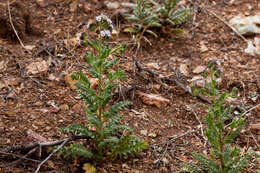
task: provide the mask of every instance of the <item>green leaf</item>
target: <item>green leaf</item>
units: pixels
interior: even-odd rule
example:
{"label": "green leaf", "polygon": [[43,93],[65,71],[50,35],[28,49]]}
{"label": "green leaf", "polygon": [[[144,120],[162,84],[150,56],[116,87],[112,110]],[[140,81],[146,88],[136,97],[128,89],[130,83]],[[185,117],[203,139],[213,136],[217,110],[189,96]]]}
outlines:
{"label": "green leaf", "polygon": [[130,27],[129,28],[125,28],[124,31],[124,32],[135,33],[138,31],[134,28]]}
{"label": "green leaf", "polygon": [[212,173],[219,173],[221,172],[221,168],[218,164],[214,162],[214,160],[208,158],[201,154],[197,154],[195,155],[194,155],[196,160],[198,161],[201,166],[209,172]]}
{"label": "green leaf", "polygon": [[[126,19],[131,21],[134,22],[138,22],[139,18],[137,16],[133,15],[126,15]],[[126,32],[126,31],[125,30],[125,32]]]}
{"label": "green leaf", "polygon": [[90,83],[88,79],[83,73],[84,72],[80,71],[79,78],[80,82],[85,85],[85,86],[90,87]]}
{"label": "green leaf", "polygon": [[72,155],[73,158],[81,156],[87,158],[92,158],[93,156],[93,154],[89,151],[88,151],[86,147],[79,143],[75,143],[71,145],[71,149]]}
{"label": "green leaf", "polygon": [[109,118],[114,117],[119,111],[132,104],[132,102],[124,101],[120,101],[122,102],[119,102],[115,104],[109,108],[108,113],[107,111],[104,115],[104,117]]}
{"label": "green leaf", "polygon": [[240,118],[236,124],[236,129],[229,134],[230,135],[226,137],[225,142],[225,143],[229,143],[236,137],[243,127],[245,120],[244,118]]}
{"label": "green leaf", "polygon": [[93,114],[88,114],[86,117],[87,121],[88,119],[88,124],[90,125],[94,125],[92,126],[99,128],[103,125],[102,124],[101,120],[97,117],[96,113],[91,113]]}
{"label": "green leaf", "polygon": [[162,24],[158,23],[160,22],[154,21],[150,23],[149,22],[149,27],[162,27]]}
{"label": "green leaf", "polygon": [[157,34],[150,30],[146,30],[146,32],[154,36],[154,37],[158,37]]}
{"label": "green leaf", "polygon": [[87,86],[86,86],[83,84],[79,82],[75,84],[77,87],[91,96],[94,96],[95,98],[96,95],[95,91]]}
{"label": "green leaf", "polygon": [[94,138],[95,136],[92,131],[91,131],[85,126],[78,124],[72,124],[70,125],[66,128],[62,129],[64,132],[69,133],[73,133],[75,135],[85,135],[89,137]]}
{"label": "green leaf", "polygon": [[172,33],[177,35],[178,34],[183,34],[184,32],[184,30],[182,29],[177,28],[179,29],[171,29],[171,31]]}
{"label": "green leaf", "polygon": [[79,74],[75,72],[75,73],[72,74],[71,77],[73,80],[79,80]]}
{"label": "green leaf", "polygon": [[202,173],[202,170],[196,166],[189,164],[185,164],[183,168],[182,169],[183,172],[198,173]]}
{"label": "green leaf", "polygon": [[190,13],[190,9],[186,8],[182,8],[184,9],[181,9],[174,13],[170,18],[171,19],[167,21],[169,22],[173,25],[175,26],[176,25],[182,24],[190,19],[191,15]]}

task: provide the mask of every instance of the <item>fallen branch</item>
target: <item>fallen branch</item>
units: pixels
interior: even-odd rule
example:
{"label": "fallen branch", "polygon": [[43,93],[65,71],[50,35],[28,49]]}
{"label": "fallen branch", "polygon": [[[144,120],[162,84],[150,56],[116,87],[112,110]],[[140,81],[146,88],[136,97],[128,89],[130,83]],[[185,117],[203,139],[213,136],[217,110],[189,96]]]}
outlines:
{"label": "fallen branch", "polygon": [[0,154],[7,155],[11,155],[11,156],[20,158],[19,161],[22,160],[22,159],[31,161],[36,162],[41,162],[41,161],[33,159],[32,159],[25,157],[29,154],[27,154],[24,156],[18,155],[18,154],[3,152],[4,151],[0,151]]}
{"label": "fallen branch", "polygon": [[171,137],[168,141],[160,142],[162,143],[151,145],[154,146],[163,145],[164,144],[171,143],[177,139],[185,136],[191,133],[195,132],[195,130],[192,130],[188,131],[180,135],[175,137]]}
{"label": "fallen branch", "polygon": [[3,151],[5,152],[9,152],[22,151],[26,151],[31,150],[38,147],[45,147],[59,145],[63,143],[65,141],[69,142],[74,140],[81,139],[87,139],[88,137],[84,135],[79,135],[77,136],[73,136],[60,140],[49,142],[38,143],[26,146],[23,145],[19,146],[14,146],[10,147]]}
{"label": "fallen branch", "polygon": [[66,143],[70,141],[70,138],[68,138],[64,140],[50,155],[49,153],[49,156],[44,159],[38,166],[35,172],[33,173],[38,173],[41,167],[46,161],[50,159],[50,157],[62,148]]}
{"label": "fallen branch", "polygon": [[211,14],[217,18],[225,24],[230,28],[231,28],[234,33],[235,33],[242,39],[247,43],[248,41],[246,38],[239,33],[238,32],[236,29],[229,24],[223,19],[217,15],[217,14],[210,10],[205,7],[206,6],[201,5],[202,7],[203,8]]}
{"label": "fallen branch", "polygon": [[[236,29],[229,24],[223,19],[215,13],[207,8],[203,5],[198,5],[199,7],[207,11],[212,15],[218,19],[226,25],[236,34],[243,40],[247,43],[248,41],[244,36],[239,33]],[[192,0],[190,0],[188,1],[194,5],[197,5],[193,2],[192,1]],[[226,3],[225,1],[222,2]]]}
{"label": "fallen branch", "polygon": [[198,122],[199,122],[200,126],[201,135],[205,142],[204,143],[204,148],[206,146],[207,140],[207,139],[204,134],[203,127],[203,126],[196,112],[194,111],[192,106],[189,106],[190,111],[191,110],[195,117]]}
{"label": "fallen branch", "polygon": [[[164,77],[159,77],[163,80],[161,81],[168,82],[175,83],[175,84],[186,92],[190,94],[190,95],[194,95],[193,94],[190,87],[187,87],[180,82],[176,77],[173,79],[163,76]],[[133,59],[137,68],[140,70],[148,72],[150,74],[155,77],[158,76],[162,76],[152,70],[148,68],[143,67],[137,60],[136,55],[135,56],[134,54]],[[200,95],[194,96],[201,100],[211,104],[212,102],[210,100],[203,96],[199,94]]]}
{"label": "fallen branch", "polygon": [[[36,173],[38,173],[41,167],[46,161],[50,159],[50,157],[60,150],[65,144],[71,141],[79,139],[88,139],[89,137],[85,135],[76,135],[78,136],[73,136],[60,140],[49,142],[38,143],[26,146],[20,145],[22,146],[13,146],[8,148],[4,151],[0,151],[0,154],[12,155],[16,157],[19,157],[20,159],[10,164],[12,164],[17,163],[23,159],[32,161],[36,162],[40,162],[35,172]],[[41,150],[42,147],[55,146],[55,145],[59,145],[57,148],[42,161],[27,158],[27,156],[35,151],[39,148]],[[11,152],[20,151],[28,151],[29,149],[29,151],[25,156],[21,156],[13,153]]]}
{"label": "fallen branch", "polygon": [[188,134],[195,132],[195,130],[190,130],[192,131],[187,131],[187,132],[180,135],[172,138],[167,141],[159,143],[160,144],[154,144],[153,146],[163,145],[166,144],[166,146],[163,153],[162,154],[160,158],[155,161],[156,166],[157,168],[159,164],[165,156],[168,150],[171,143],[177,139],[187,135]]}
{"label": "fallen branch", "polygon": [[7,1],[8,11],[10,23],[15,34],[21,45],[25,50],[26,48],[20,38],[14,26],[12,19],[11,13],[9,0]]}

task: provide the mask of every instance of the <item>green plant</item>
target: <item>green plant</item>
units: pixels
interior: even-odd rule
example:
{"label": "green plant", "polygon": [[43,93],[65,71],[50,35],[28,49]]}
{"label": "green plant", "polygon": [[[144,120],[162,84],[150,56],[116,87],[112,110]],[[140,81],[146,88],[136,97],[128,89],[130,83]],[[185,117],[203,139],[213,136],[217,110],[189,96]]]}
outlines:
{"label": "green plant", "polygon": [[124,71],[119,68],[112,69],[119,60],[119,58],[109,60],[110,55],[118,54],[123,49],[122,45],[118,45],[114,47],[110,45],[107,45],[106,40],[111,36],[110,31],[113,27],[112,22],[108,17],[104,15],[97,16],[95,22],[88,24],[87,28],[99,33],[99,39],[93,41],[86,39],[84,42],[93,48],[93,52],[87,52],[85,59],[90,68],[88,71],[91,76],[97,79],[98,83],[96,90],[91,88],[91,84],[88,78],[81,72],[72,75],[73,79],[80,81],[75,85],[80,89],[79,93],[86,104],[86,109],[85,107],[86,115],[87,125],[79,124],[73,124],[64,129],[65,132],[75,135],[82,135],[87,138],[87,142],[75,143],[72,144],[68,147],[64,148],[63,153],[67,156],[71,155],[73,157],[85,157],[97,161],[103,160],[105,158],[113,158],[133,155],[144,149],[148,146],[147,142],[141,140],[133,135],[133,131],[128,125],[120,125],[120,121],[124,115],[118,114],[119,112],[132,103],[131,102],[123,101],[116,103],[111,106],[112,102],[111,101],[113,94],[113,89],[120,83],[121,79],[125,78]]}
{"label": "green plant", "polygon": [[[202,172],[206,171],[212,173],[237,173],[241,172],[246,167],[251,156],[254,151],[247,152],[243,154],[238,147],[232,147],[231,144],[232,142],[244,126],[245,120],[242,116],[242,114],[238,117],[232,118],[232,107],[226,104],[226,99],[229,97],[235,97],[236,90],[234,87],[231,93],[224,92],[221,94],[218,87],[216,80],[214,80],[220,76],[220,72],[215,62],[211,62],[209,65],[210,70],[208,74],[209,74],[212,82],[206,83],[206,87],[194,91],[195,94],[201,93],[211,98],[212,104],[208,109],[208,114],[205,119],[207,126],[205,130],[205,134],[207,137],[207,141],[210,145],[211,149],[209,155],[197,154],[193,154],[198,163],[199,167],[189,164],[185,166],[184,170],[190,172]],[[230,119],[232,119],[231,123],[229,125],[225,125],[225,122]]]}
{"label": "green plant", "polygon": [[190,19],[191,15],[190,9],[186,8],[183,8],[176,11],[175,8],[177,4],[178,0],[163,0],[163,5],[152,0],[146,1],[148,0],[137,0],[137,6],[133,8],[133,14],[127,14],[126,17],[129,20],[133,23],[133,27],[129,27],[124,30],[125,32],[129,32],[137,35],[137,39],[140,39],[137,41],[140,41],[143,37],[146,41],[150,42],[147,38],[143,36],[145,34],[143,33],[148,33],[156,37],[158,36],[154,30],[152,29],[156,27],[159,28],[168,27],[169,23],[174,28],[170,28],[173,33],[183,33],[183,30],[175,28],[176,26],[181,24],[185,22]]}
{"label": "green plant", "polygon": [[139,40],[143,38],[147,41],[149,40],[145,37],[144,38],[144,33],[147,33],[157,37],[157,35],[154,31],[150,30],[155,27],[161,27],[161,24],[158,16],[157,13],[154,12],[151,5],[145,0],[137,0],[137,6],[135,7],[133,7],[133,14],[128,14],[126,15],[126,19],[130,20],[133,24],[133,26],[129,27],[124,30],[125,32],[129,32],[135,34],[137,34],[137,39],[139,39]]}
{"label": "green plant", "polygon": [[[164,25],[170,24],[174,27],[177,25],[183,24],[184,23],[190,19],[191,15],[191,13],[189,8],[182,8],[178,10],[175,9],[176,6],[179,0],[163,0],[162,5],[153,0],[150,0],[152,4],[156,7],[156,13],[159,13],[162,25],[166,26]],[[177,29],[175,28],[170,30],[174,33],[183,33],[183,30],[179,28],[180,29]]]}

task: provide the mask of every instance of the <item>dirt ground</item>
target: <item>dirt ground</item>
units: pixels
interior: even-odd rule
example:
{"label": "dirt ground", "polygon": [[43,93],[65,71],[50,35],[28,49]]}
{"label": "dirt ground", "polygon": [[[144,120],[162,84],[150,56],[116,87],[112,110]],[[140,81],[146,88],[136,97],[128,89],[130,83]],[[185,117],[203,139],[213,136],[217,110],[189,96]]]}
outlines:
{"label": "dirt ground", "polygon": [[[86,23],[102,12],[111,17],[114,17],[114,10],[107,9],[101,1],[95,0],[88,1],[80,0],[76,11],[70,12],[70,1],[56,1],[44,7],[40,7],[35,0],[27,0],[19,1],[23,6],[30,10],[26,15],[12,13],[15,26],[22,35],[21,40],[28,48],[24,49],[16,38],[7,16],[1,15],[7,12],[6,0],[0,0],[0,19],[0,75],[0,152],[10,146],[23,144],[26,137],[26,131],[30,129],[44,137],[49,141],[59,140],[67,136],[59,130],[70,124],[84,122],[85,115],[83,102],[78,98],[76,91],[66,84],[66,75],[86,67],[83,58],[86,47],[80,46],[76,40],[77,34],[86,31]],[[214,16],[211,12],[215,13],[222,19],[226,21],[237,15],[251,15],[260,14],[260,0],[237,0],[230,5],[221,0],[200,0],[190,1],[186,0],[183,5],[195,10],[195,16],[182,27],[187,31],[185,35],[178,37],[161,34],[158,38],[149,38],[152,45],[143,44],[138,55],[139,62],[144,66],[153,63],[158,64],[157,72],[169,77],[174,77],[173,69],[178,70],[182,64],[187,64],[189,75],[180,74],[181,81],[186,85],[190,84],[189,80],[196,75],[192,71],[198,66],[206,65],[210,58],[221,60],[223,70],[221,86],[221,90],[229,91],[234,87],[239,88],[239,95],[234,103],[243,107],[247,110],[260,103],[260,58],[243,53],[248,44],[238,36],[222,21]],[[174,84],[163,84],[143,72],[137,72],[136,84],[139,92],[158,94],[170,100],[170,104],[159,108],[144,104],[137,94],[132,100],[132,89],[121,96],[115,96],[115,100],[124,99],[133,101],[133,106],[124,112],[125,116],[122,123],[128,123],[134,130],[136,135],[149,142],[150,148],[132,159],[111,161],[96,165],[98,172],[180,172],[185,163],[193,160],[190,152],[200,152],[207,153],[208,149],[200,129],[200,122],[205,126],[203,118],[207,113],[202,101],[193,97]],[[260,135],[250,131],[250,124],[260,123],[260,108],[256,108],[247,114],[246,128],[239,135],[235,141],[236,145],[240,146],[245,151],[252,147],[259,152]],[[133,84],[131,36],[122,32],[113,36],[113,42],[128,43],[125,52],[122,56],[120,64],[126,71],[128,77],[122,86],[123,90]],[[34,172],[39,163],[26,160],[15,162],[18,158],[10,155],[0,154],[0,172]],[[53,156],[48,162],[43,165],[40,172],[83,172],[81,163],[76,163],[70,160],[64,160],[57,156]],[[30,71],[28,65],[32,62],[44,62],[48,63],[47,70]],[[117,21],[118,32],[129,23],[122,19]],[[245,172],[257,172],[258,166],[252,164]],[[116,2],[133,2],[130,0],[120,0]],[[257,99],[252,99],[252,94],[258,95]],[[43,160],[34,155],[34,159]],[[147,129],[147,134],[141,133]],[[8,23],[4,27],[3,23]]]}

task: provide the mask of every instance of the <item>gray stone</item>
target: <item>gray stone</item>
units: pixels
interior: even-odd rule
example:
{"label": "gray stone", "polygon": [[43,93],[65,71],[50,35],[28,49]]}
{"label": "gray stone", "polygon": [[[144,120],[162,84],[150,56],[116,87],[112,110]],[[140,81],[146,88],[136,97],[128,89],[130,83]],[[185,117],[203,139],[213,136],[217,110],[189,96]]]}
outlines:
{"label": "gray stone", "polygon": [[232,26],[237,30],[237,32],[243,35],[247,35],[258,34],[260,33],[260,26],[259,28],[260,22],[260,15],[254,15],[256,16],[251,16],[245,17],[237,16],[231,19],[229,23]]}

